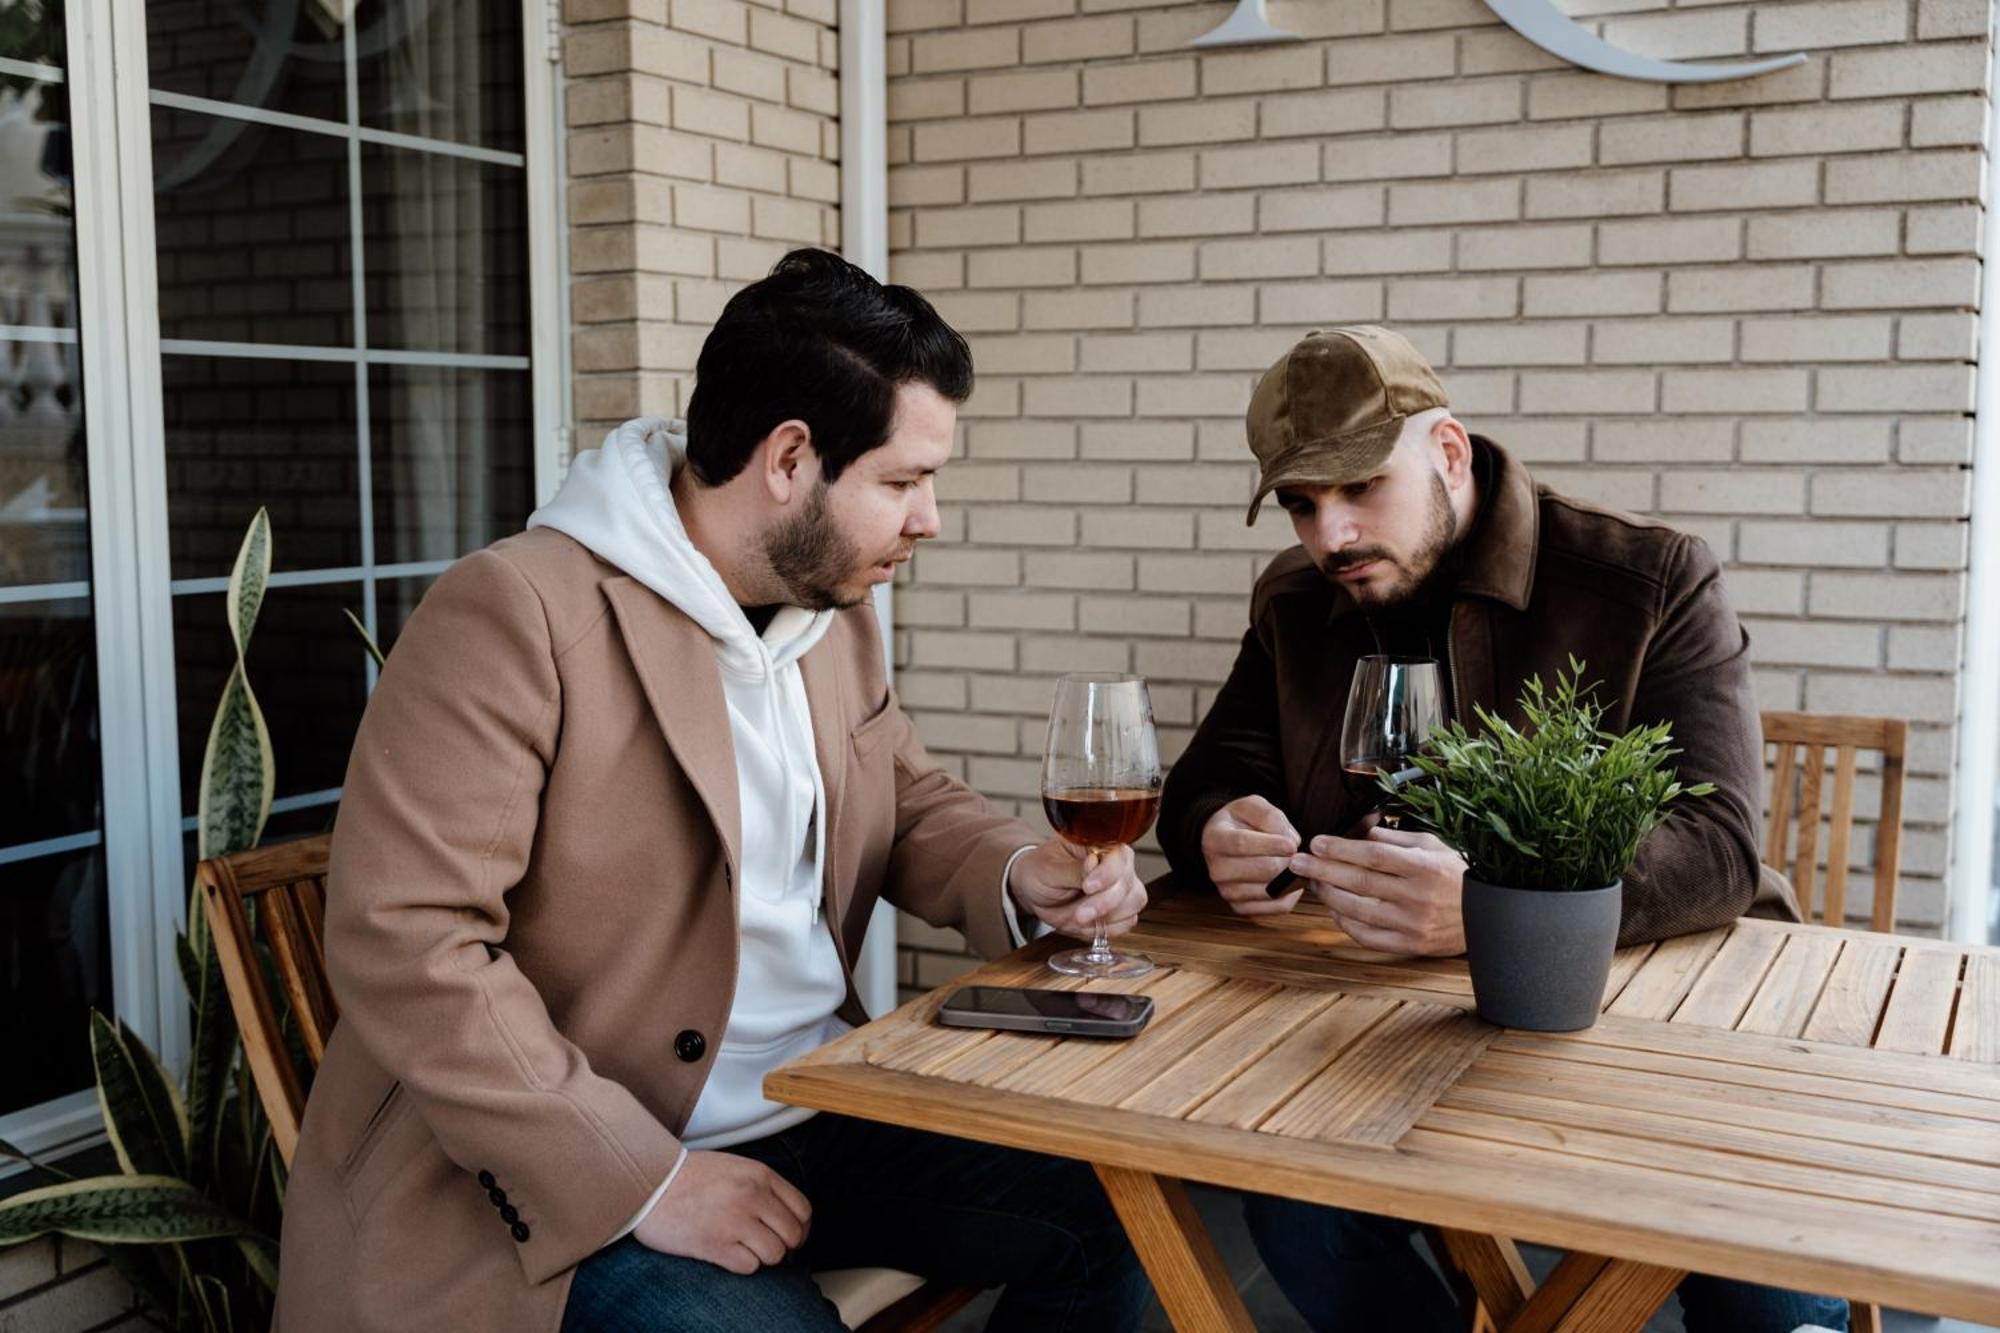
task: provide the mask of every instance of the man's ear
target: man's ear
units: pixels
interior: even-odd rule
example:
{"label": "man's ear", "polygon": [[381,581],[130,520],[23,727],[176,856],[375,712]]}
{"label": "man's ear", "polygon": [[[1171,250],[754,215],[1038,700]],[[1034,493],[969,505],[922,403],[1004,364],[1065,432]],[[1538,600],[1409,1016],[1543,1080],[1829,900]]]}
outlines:
{"label": "man's ear", "polygon": [[1469,436],[1462,423],[1452,416],[1446,416],[1432,428],[1432,441],[1440,456],[1447,485],[1454,490],[1471,480],[1472,472],[1472,448]]}
{"label": "man's ear", "polygon": [[809,426],[801,420],[788,419],[775,427],[758,446],[755,456],[763,485],[772,499],[782,505],[810,489],[820,476],[820,466]]}

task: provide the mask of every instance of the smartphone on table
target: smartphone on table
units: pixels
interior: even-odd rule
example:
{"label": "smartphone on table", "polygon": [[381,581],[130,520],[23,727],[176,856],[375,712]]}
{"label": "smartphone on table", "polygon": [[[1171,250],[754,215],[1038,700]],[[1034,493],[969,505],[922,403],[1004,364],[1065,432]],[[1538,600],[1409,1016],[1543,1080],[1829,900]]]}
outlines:
{"label": "smartphone on table", "polygon": [[1154,1012],[1154,1002],[1150,996],[1122,993],[967,985],[949,994],[939,1012],[939,1021],[946,1025],[1065,1035],[1122,1038],[1134,1036],[1144,1028]]}

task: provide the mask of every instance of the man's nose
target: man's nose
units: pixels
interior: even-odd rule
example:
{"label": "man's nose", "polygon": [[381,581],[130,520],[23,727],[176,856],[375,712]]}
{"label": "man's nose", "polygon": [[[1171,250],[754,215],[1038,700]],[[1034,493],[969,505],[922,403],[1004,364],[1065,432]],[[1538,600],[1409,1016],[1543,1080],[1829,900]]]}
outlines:
{"label": "man's nose", "polygon": [[1360,539],[1360,531],[1348,506],[1329,502],[1321,505],[1316,516],[1317,533],[1324,548],[1329,552],[1339,552],[1357,544]]}
{"label": "man's nose", "polygon": [[906,520],[903,531],[905,535],[914,539],[927,539],[936,537],[941,530],[941,523],[936,503],[933,485],[928,478],[917,488],[917,500]]}

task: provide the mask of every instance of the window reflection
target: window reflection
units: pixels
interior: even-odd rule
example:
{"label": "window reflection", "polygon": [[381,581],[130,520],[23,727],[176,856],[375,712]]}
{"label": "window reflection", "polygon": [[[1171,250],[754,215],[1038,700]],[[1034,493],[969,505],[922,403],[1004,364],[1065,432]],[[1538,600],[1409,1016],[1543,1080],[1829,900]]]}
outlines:
{"label": "window reflection", "polygon": [[98,847],[0,865],[0,1055],[8,1075],[0,1084],[0,1115],[90,1086],[93,1081],[88,1033],[88,1013],[94,1007],[109,1013],[113,1009],[104,860]]}
{"label": "window reflection", "polygon": [[371,442],[376,558],[380,564],[452,559],[519,530],[532,507],[532,457],[522,444],[531,436],[531,386],[528,372],[378,365],[370,370]]}
{"label": "window reflection", "polygon": [[230,572],[246,526],[259,506],[268,507],[273,528],[273,570],[353,567],[362,563],[358,437],[353,367],[344,364],[170,355],[163,359],[170,548],[174,578],[218,577]]}
{"label": "window reflection", "polygon": [[0,325],[21,330],[20,336],[0,340],[0,586],[81,581],[90,577],[80,363],[75,337],[76,283],[65,95],[62,85],[0,79]]}
{"label": "window reflection", "polygon": [[343,33],[340,18],[345,0],[266,0],[260,4],[235,0],[147,0],[148,78],[153,88],[246,106],[335,121],[346,120]]}
{"label": "window reflection", "polygon": [[[0,603],[0,849],[96,830],[101,823],[96,679],[92,609],[89,598],[69,598],[55,601]],[[0,883],[9,871],[0,866]]]}
{"label": "window reflection", "polygon": [[398,349],[514,355],[526,355],[528,290],[523,169],[415,150],[362,145],[364,256],[370,345]]}
{"label": "window reflection", "polygon": [[[65,65],[65,18],[62,0],[15,0],[0,9],[0,56],[59,68]],[[0,88],[20,81],[14,76],[0,75]]]}
{"label": "window reflection", "polygon": [[522,6],[469,0],[363,0],[357,11],[360,121],[363,125],[424,137],[517,152],[522,150]]}
{"label": "window reflection", "polygon": [[156,107],[152,117],[161,335],[165,338],[310,345],[351,345],[353,336],[347,145],[338,137]]}

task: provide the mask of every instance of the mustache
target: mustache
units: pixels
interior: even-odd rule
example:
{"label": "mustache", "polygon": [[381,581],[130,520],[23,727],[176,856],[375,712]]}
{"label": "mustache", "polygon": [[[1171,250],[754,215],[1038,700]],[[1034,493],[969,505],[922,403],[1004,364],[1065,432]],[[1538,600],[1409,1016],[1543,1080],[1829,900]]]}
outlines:
{"label": "mustache", "polygon": [[1388,560],[1391,554],[1383,547],[1353,549],[1328,557],[1320,566],[1324,575],[1331,576],[1376,560]]}

